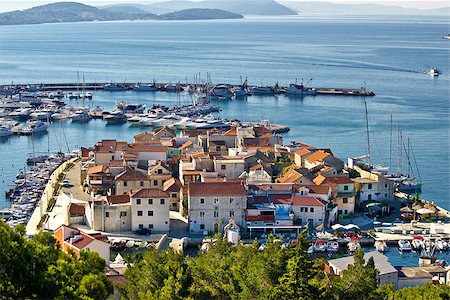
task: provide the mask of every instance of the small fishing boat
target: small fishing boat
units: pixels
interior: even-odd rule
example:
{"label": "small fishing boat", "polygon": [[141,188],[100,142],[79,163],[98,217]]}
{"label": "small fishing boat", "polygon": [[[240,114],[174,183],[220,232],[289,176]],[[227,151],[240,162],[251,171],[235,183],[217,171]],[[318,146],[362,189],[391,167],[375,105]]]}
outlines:
{"label": "small fishing boat", "polygon": [[359,240],[359,238],[353,237],[352,237],[348,243],[347,247],[349,252],[349,253],[353,253],[357,251],[361,248]]}
{"label": "small fishing boat", "polygon": [[313,246],[313,249],[315,253],[322,253],[327,251],[327,242],[325,240],[319,239],[317,240],[316,240]]}
{"label": "small fishing boat", "polygon": [[377,250],[377,251],[382,252],[382,253],[387,251],[388,247],[385,240],[377,240],[374,245]]}
{"label": "small fishing boat", "polygon": [[337,253],[339,250],[339,246],[338,242],[334,241],[329,241],[327,242],[326,251],[329,253]]}
{"label": "small fishing boat", "polygon": [[413,250],[412,249],[411,243],[407,240],[399,240],[398,242],[399,250],[403,252],[409,251]]}
{"label": "small fishing boat", "polygon": [[430,68],[428,72],[429,75],[433,77],[436,76],[438,76],[440,73],[437,69],[433,67],[434,68]]}
{"label": "small fishing boat", "polygon": [[423,237],[421,236],[414,236],[412,241],[411,244],[413,250],[416,251],[420,251],[423,247],[424,242],[423,241]]}

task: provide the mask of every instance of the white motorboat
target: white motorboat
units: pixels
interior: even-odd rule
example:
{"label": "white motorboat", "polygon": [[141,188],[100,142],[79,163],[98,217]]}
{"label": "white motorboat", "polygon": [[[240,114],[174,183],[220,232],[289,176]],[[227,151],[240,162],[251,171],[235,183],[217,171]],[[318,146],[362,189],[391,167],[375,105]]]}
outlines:
{"label": "white motorboat", "polygon": [[123,111],[126,114],[141,114],[143,113],[145,109],[145,105],[139,104],[132,104],[121,101],[117,101],[116,104],[115,109]]}
{"label": "white motorboat", "polygon": [[251,90],[253,94],[268,95],[278,94],[279,92],[279,87],[277,82],[274,86],[262,86],[253,87],[253,89]]}
{"label": "white motorboat", "polygon": [[339,243],[336,241],[328,241],[327,244],[326,251],[329,253],[337,253],[339,250]]}
{"label": "white motorboat", "polygon": [[317,240],[316,240],[313,246],[313,249],[315,253],[323,253],[327,251],[327,242],[325,240],[319,239]]}
{"label": "white motorboat", "polygon": [[40,121],[34,121],[32,122],[28,122],[28,126],[22,129],[21,129],[20,133],[25,135],[29,135],[33,134],[46,132],[48,127],[46,124]]}
{"label": "white motorboat", "polygon": [[172,125],[180,120],[180,117],[174,114],[169,114],[171,115],[167,115],[159,119],[157,119],[152,122],[152,126],[156,128]]}
{"label": "white motorboat", "polygon": [[70,112],[65,110],[61,110],[63,111],[59,111],[52,114],[51,117],[52,120],[62,120],[70,118]]}
{"label": "white motorboat", "polygon": [[92,117],[87,111],[83,110],[78,110],[70,116],[73,122],[84,122],[88,121],[92,119]]}
{"label": "white motorboat", "polygon": [[19,108],[9,114],[9,117],[21,119],[19,120],[25,120],[29,118],[30,118],[30,114],[34,111],[33,110],[32,108]]}
{"label": "white motorboat", "polygon": [[407,251],[411,251],[412,249],[411,243],[407,240],[399,240],[398,242],[399,250],[403,252]]}
{"label": "white motorboat", "polygon": [[30,115],[31,118],[37,120],[46,121],[50,120],[51,116],[54,112],[55,111],[50,108],[44,108],[44,109],[33,111]]}
{"label": "white motorboat", "polygon": [[210,94],[212,98],[213,97],[214,97],[226,99],[231,99],[234,95],[230,90],[229,86],[225,85],[217,85],[212,89]]}
{"label": "white motorboat", "polygon": [[430,68],[428,72],[429,75],[435,77],[433,76],[437,76],[441,73],[435,68]]}
{"label": "white motorboat", "polygon": [[386,252],[388,248],[387,244],[385,240],[377,240],[374,245],[377,251],[382,252]]}
{"label": "white motorboat", "polygon": [[114,110],[109,114],[104,115],[104,120],[106,120],[108,124],[118,124],[126,122],[127,118],[125,114],[120,110]]}
{"label": "white motorboat", "polygon": [[235,98],[238,99],[244,98],[250,96],[251,94],[251,92],[244,88],[240,87],[236,89],[235,89],[233,93]]}

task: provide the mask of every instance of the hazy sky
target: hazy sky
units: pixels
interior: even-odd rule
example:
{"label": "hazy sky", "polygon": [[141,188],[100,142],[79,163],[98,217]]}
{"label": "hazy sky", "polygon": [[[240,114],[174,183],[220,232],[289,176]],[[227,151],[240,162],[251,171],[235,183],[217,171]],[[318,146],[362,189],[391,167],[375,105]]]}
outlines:
{"label": "hazy sky", "polygon": [[[155,2],[161,2],[163,1],[139,0],[51,0],[47,1],[29,0],[0,0],[0,12],[25,9],[35,6],[49,3],[67,1],[75,1],[90,5],[105,5],[117,3],[138,3],[143,4]],[[357,0],[316,0],[319,2],[329,2],[352,3],[376,3],[390,5],[423,9],[429,9],[449,6],[449,1],[439,1],[433,0],[429,1],[425,0],[421,1],[397,0],[375,0],[373,1],[369,0],[365,1]],[[317,1],[315,0],[285,0],[288,1]]]}

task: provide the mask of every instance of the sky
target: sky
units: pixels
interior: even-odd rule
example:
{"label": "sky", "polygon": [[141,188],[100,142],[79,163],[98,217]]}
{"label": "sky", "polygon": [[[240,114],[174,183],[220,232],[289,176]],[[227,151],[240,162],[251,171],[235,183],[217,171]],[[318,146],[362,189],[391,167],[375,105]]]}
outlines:
{"label": "sky", "polygon": [[[108,5],[118,3],[132,3],[147,4],[155,2],[162,2],[164,1],[134,0],[48,0],[43,1],[33,0],[0,0],[0,12],[25,9],[40,5],[57,2],[68,1],[73,1],[95,6]],[[300,2],[305,1],[310,1],[344,3],[372,3],[392,5],[411,8],[426,9],[430,9],[444,7],[449,7],[449,0],[429,0],[431,1],[424,0],[420,1],[400,0],[369,0],[365,1],[357,0],[288,0],[291,1],[296,1]]]}

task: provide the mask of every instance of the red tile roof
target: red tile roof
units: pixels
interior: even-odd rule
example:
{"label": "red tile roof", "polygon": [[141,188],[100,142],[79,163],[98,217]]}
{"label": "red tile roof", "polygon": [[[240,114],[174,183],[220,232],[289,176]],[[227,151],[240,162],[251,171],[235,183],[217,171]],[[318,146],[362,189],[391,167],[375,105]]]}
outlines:
{"label": "red tile roof", "polygon": [[298,150],[294,153],[300,156],[303,156],[312,152],[306,148],[303,148]]}
{"label": "red tile roof", "polygon": [[246,196],[246,190],[243,184],[239,182],[219,182],[221,183],[213,182],[202,182],[204,183],[191,182],[189,185],[189,195],[192,196]]}
{"label": "red tile roof", "polygon": [[80,231],[79,233],[80,237],[74,242],[71,243],[72,245],[81,250],[82,249],[89,245],[94,239],[94,238],[89,235],[84,233]]}
{"label": "red tile roof", "polygon": [[120,204],[125,204],[130,202],[130,196],[127,194],[123,195],[117,195],[107,196],[107,200],[109,204],[115,205]]}
{"label": "red tile roof", "polygon": [[117,181],[148,181],[149,179],[147,175],[142,173],[143,172],[132,170],[127,170],[117,175],[115,179]]}
{"label": "red tile roof", "polygon": [[133,198],[169,198],[170,196],[168,193],[162,190],[154,188],[143,188],[131,194],[132,199]]}
{"label": "red tile roof", "polygon": [[177,179],[172,177],[173,178],[171,178],[164,182],[163,187],[164,185],[163,190],[169,192],[180,192],[180,190],[182,187],[182,186],[181,182]]}
{"label": "red tile roof", "polygon": [[282,183],[294,183],[302,177],[304,176],[302,174],[295,171],[296,170],[291,169],[282,176],[283,177],[277,178],[277,182]]}
{"label": "red tile roof", "polygon": [[322,200],[318,199],[314,197],[300,196],[292,196],[291,201],[292,199],[292,204],[296,206],[320,206],[322,207],[326,205],[326,202]]}
{"label": "red tile roof", "polygon": [[69,209],[70,216],[71,215],[84,215],[85,213],[85,206],[83,205],[71,203]]}
{"label": "red tile roof", "polygon": [[246,218],[247,221],[275,221],[275,215],[247,215]]}
{"label": "red tile roof", "polygon": [[352,182],[348,177],[344,176],[332,176],[328,177],[325,177],[325,180],[322,182],[325,184],[353,184],[353,180]]}

